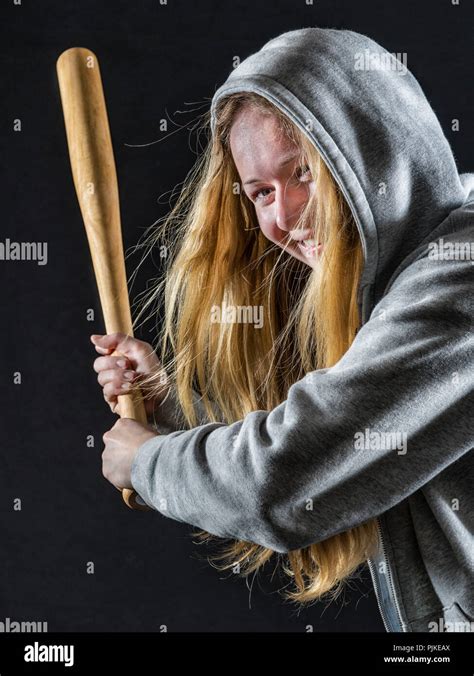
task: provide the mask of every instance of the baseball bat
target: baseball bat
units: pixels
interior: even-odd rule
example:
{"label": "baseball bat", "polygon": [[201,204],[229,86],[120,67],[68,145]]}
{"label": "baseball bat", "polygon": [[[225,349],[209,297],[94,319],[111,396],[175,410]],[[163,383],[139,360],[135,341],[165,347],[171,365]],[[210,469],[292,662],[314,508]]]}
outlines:
{"label": "baseball bat", "polygon": [[[127,284],[121,228],[118,185],[113,150],[103,89],[98,60],[95,54],[87,48],[74,47],[66,50],[59,56],[56,65],[73,179],[88,241],[106,329],[106,333],[121,332],[133,337],[133,331]],[[141,393],[135,391],[118,397],[118,412],[121,417],[132,418],[147,425],[147,418]],[[122,489],[122,495],[125,502],[131,509],[148,510],[147,506],[134,490]],[[121,354],[114,350],[113,355]]]}

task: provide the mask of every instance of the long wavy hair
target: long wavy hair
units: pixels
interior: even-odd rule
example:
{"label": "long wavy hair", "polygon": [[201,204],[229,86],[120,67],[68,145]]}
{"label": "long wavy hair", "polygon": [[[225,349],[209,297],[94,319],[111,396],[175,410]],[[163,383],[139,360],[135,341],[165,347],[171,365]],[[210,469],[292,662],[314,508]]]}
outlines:
{"label": "long wavy hair", "polygon": [[[198,393],[210,421],[231,424],[255,410],[272,410],[287,398],[289,387],[311,371],[333,366],[349,348],[360,325],[357,296],[363,256],[359,234],[350,209],[330,171],[306,134],[266,98],[248,91],[225,97],[217,107],[215,133],[210,133],[210,111],[205,112],[201,131],[207,131],[207,145],[184,181],[178,199],[169,213],[153,225],[144,246],[157,247],[166,257],[167,267],[146,296],[137,320],[148,307],[160,307],[164,289],[164,318],[155,345],[168,378],[174,387],[188,427],[197,426],[192,390]],[[324,250],[314,270],[265,238],[259,227],[253,203],[245,194],[229,146],[230,131],[237,114],[247,105],[275,118],[283,135],[300,150],[301,164],[309,167],[315,187],[293,229],[312,227],[316,242],[323,242]],[[377,541],[377,526],[374,519],[327,539],[283,554],[249,541],[230,540],[217,556],[207,557],[208,561],[224,561],[215,567],[222,571],[230,569],[245,577],[262,567],[275,553],[282,569],[296,584],[283,596],[301,605],[329,596],[335,599],[347,579],[374,553]],[[211,322],[212,308],[222,306],[262,306],[264,319],[261,329],[247,323]],[[163,393],[163,371],[157,371],[139,383],[146,397]],[[192,534],[201,544],[223,539],[201,530]]]}

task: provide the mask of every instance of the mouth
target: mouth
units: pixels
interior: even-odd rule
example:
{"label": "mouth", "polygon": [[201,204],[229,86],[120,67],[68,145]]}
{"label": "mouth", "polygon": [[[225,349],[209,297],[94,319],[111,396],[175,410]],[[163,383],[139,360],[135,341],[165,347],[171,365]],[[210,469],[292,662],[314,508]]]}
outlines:
{"label": "mouth", "polygon": [[305,257],[314,258],[317,252],[318,256],[320,254],[323,248],[322,242],[316,244],[315,240],[310,239],[306,240],[297,243],[298,247]]}

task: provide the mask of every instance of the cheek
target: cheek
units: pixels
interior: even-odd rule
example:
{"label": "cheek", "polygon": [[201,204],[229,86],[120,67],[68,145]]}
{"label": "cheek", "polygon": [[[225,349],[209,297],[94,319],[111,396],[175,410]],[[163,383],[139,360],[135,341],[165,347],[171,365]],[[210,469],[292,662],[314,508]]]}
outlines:
{"label": "cheek", "polygon": [[283,234],[279,229],[275,222],[275,218],[270,218],[268,214],[265,214],[256,210],[256,214],[259,226],[261,231],[266,238],[274,243],[278,244],[280,241]]}

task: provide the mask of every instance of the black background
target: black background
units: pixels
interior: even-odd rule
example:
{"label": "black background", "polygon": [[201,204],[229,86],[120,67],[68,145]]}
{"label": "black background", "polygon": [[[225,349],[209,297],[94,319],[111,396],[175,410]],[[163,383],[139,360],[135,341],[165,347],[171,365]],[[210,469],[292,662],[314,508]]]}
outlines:
{"label": "black background", "polygon": [[[91,365],[96,355],[88,335],[104,332],[83,224],[72,182],[56,73],[56,60],[65,48],[87,46],[98,55],[105,91],[120,188],[123,233],[126,250],[135,245],[146,228],[167,211],[169,191],[184,178],[196,157],[186,127],[164,139],[158,123],[168,115],[180,124],[194,117],[174,112],[193,108],[190,102],[206,103],[230,73],[234,56],[243,59],[281,32],[313,25],[351,29],[368,35],[392,52],[408,52],[408,66],[420,82],[443,126],[461,171],[472,170],[469,153],[472,142],[472,13],[466,0],[454,7],[449,0],[379,2],[375,0],[314,0],[313,6],[294,0],[259,2],[251,0],[171,0],[164,6],[157,0],[100,2],[96,0],[23,0],[21,6],[3,0],[1,22],[2,82],[0,170],[2,193],[1,240],[48,242],[48,265],[40,266],[33,261],[0,261],[2,288],[2,351],[0,359],[2,447],[0,471],[0,620],[47,621],[49,631],[159,631],[163,624],[171,631],[306,631],[309,624],[317,631],[384,631],[368,574],[345,591],[346,604],[317,604],[299,614],[276,593],[288,579],[271,577],[275,563],[247,583],[236,576],[219,574],[204,559],[211,550],[192,544],[189,527],[155,513],[141,514],[130,511],[101,473],[102,435],[116,420],[105,405]],[[157,260],[146,262],[131,289],[132,302],[156,273]],[[137,336],[152,343],[155,337],[154,322],[146,322]],[[129,277],[138,263],[139,253],[126,258]],[[451,119],[460,119],[461,131],[451,132]],[[95,448],[86,447],[86,435],[95,435]],[[13,120],[21,118],[22,132],[13,132]],[[95,309],[96,321],[86,321],[87,309]],[[22,511],[13,511],[14,498],[22,499]],[[13,373],[22,373],[22,385],[13,384]],[[86,574],[87,562],[94,562],[95,574]]]}

